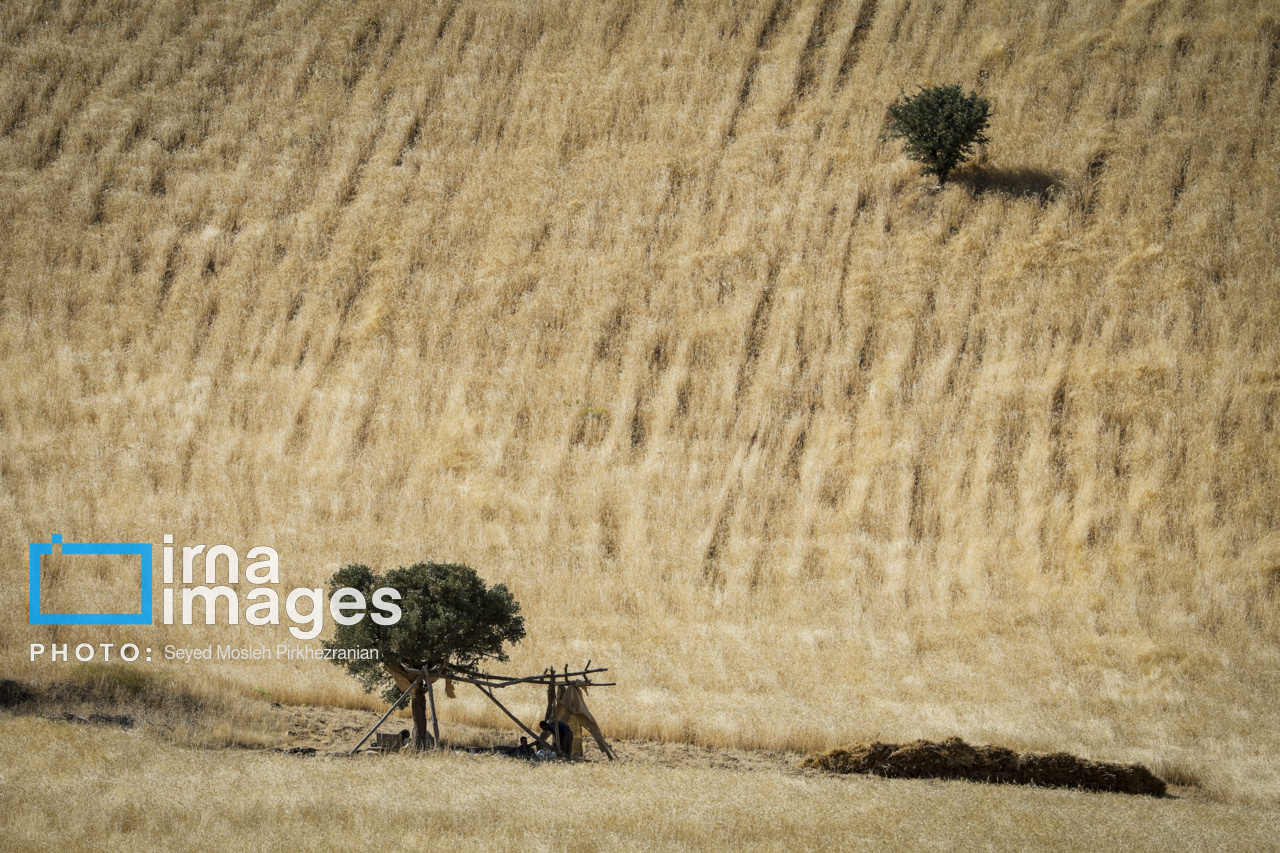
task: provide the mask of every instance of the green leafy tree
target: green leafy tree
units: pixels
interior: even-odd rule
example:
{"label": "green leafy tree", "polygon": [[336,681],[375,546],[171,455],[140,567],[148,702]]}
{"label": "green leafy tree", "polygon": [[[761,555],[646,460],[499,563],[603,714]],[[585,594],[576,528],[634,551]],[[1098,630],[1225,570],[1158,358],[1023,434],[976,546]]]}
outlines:
{"label": "green leafy tree", "polygon": [[[388,586],[400,592],[401,617],[394,625],[383,625],[369,615],[352,625],[337,625],[332,641],[323,641],[326,648],[376,648],[381,660],[333,660],[361,682],[367,693],[379,688],[391,702],[414,681],[407,670],[451,671],[473,674],[484,660],[508,661],[503,644],[518,642],[526,635],[519,605],[503,583],[488,588],[472,567],[456,564],[419,563],[377,575],[365,565],[349,565],[336,572],[329,581],[331,595],[347,587],[358,591],[370,602],[375,591]],[[411,695],[415,749],[426,746],[426,687],[420,682]]]}
{"label": "green leafy tree", "polygon": [[990,102],[972,91],[966,96],[958,85],[945,85],[921,90],[913,96],[903,95],[889,107],[889,117],[886,129],[886,137],[904,139],[906,155],[923,164],[922,173],[936,175],[940,184],[945,183],[950,173],[959,165],[971,157],[975,146],[989,141],[984,134],[990,118]]}

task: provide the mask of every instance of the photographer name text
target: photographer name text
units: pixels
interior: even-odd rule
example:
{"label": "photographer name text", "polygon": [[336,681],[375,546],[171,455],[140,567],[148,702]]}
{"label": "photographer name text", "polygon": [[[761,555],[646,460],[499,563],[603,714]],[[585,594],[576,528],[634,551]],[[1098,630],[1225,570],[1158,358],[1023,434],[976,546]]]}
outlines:
{"label": "photographer name text", "polygon": [[[379,660],[380,656],[378,649],[360,648],[324,648],[279,644],[273,648],[264,644],[253,646],[211,645],[200,648],[191,648],[168,645],[163,648],[163,658],[168,661],[191,663],[203,661],[308,660]],[[44,659],[54,662],[88,662],[96,660],[107,662],[117,660],[132,663],[143,657],[143,650],[133,642],[118,646],[112,643],[49,644],[31,643],[30,648],[30,662]],[[145,660],[152,661],[152,648],[146,647]]]}

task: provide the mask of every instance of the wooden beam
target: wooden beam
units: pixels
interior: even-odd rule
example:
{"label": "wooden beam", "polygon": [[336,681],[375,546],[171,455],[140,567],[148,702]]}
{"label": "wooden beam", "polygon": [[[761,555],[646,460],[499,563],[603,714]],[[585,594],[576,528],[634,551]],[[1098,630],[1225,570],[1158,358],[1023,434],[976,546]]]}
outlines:
{"label": "wooden beam", "polygon": [[[517,678],[507,678],[485,674],[463,675],[451,672],[432,671],[427,674],[434,678],[447,678],[457,681],[494,688],[500,688],[527,683],[545,684],[552,683],[553,676],[545,673],[540,675]],[[566,682],[564,674],[555,674],[553,683],[572,683],[578,686],[615,686],[615,682],[593,682],[588,679],[571,682]],[[593,672],[606,672],[608,668],[597,668],[568,674],[572,676],[578,676]],[[410,670],[415,674],[419,670]]]}
{"label": "wooden beam", "polygon": [[491,691],[482,686],[477,684],[477,688],[524,731],[533,738],[538,744],[551,751],[555,751],[543,738],[524,725],[522,721],[512,713],[493,695]]}
{"label": "wooden beam", "polygon": [[[428,673],[435,677],[451,677],[464,676],[476,678],[504,681],[533,681],[551,678],[551,672],[545,672],[530,676],[514,678],[486,673],[468,673],[464,672],[455,674],[454,670],[437,671],[433,670]],[[566,673],[560,672],[554,674],[556,678],[562,680],[566,676],[580,676],[595,673],[609,671],[604,667],[595,667]],[[406,671],[413,675],[422,671],[410,669]]]}
{"label": "wooden beam", "polygon": [[396,707],[417,684],[424,677],[420,674],[416,680],[402,693],[398,699],[393,702],[388,710],[383,716],[356,745],[348,754],[349,757],[354,754],[382,724],[389,717]]}

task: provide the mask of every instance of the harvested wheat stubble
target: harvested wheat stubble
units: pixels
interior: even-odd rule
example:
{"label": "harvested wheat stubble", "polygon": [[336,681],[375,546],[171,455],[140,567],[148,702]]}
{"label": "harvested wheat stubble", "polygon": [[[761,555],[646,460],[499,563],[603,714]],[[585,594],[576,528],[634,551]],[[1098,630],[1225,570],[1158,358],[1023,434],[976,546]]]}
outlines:
{"label": "harvested wheat stubble", "polygon": [[940,741],[917,740],[901,745],[876,742],[851,746],[809,756],[801,762],[801,766],[837,773],[865,773],[891,778],[935,778],[1054,787],[1069,787],[1097,791],[1165,796],[1167,784],[1144,766],[1091,761],[1065,753],[1040,754],[1018,753],[1006,748],[988,745],[972,746],[955,737]]}

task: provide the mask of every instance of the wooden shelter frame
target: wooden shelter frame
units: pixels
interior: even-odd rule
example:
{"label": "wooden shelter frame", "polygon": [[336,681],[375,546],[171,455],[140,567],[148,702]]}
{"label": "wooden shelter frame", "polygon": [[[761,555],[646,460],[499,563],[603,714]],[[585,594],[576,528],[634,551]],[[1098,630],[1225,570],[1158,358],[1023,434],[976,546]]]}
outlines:
{"label": "wooden shelter frame", "polygon": [[590,675],[609,671],[603,667],[592,668],[590,660],[582,670],[570,671],[566,663],[563,672],[557,673],[553,666],[538,675],[518,677],[499,676],[486,673],[464,673],[446,669],[425,671],[412,669],[405,670],[414,680],[391,705],[382,717],[349,752],[353,756],[384,722],[411,691],[425,678],[433,733],[433,748],[438,749],[440,744],[438,720],[431,683],[438,678],[473,685],[540,746],[558,754],[565,754],[559,747],[558,736],[553,738],[551,742],[528,727],[494,695],[494,690],[522,684],[536,684],[549,687],[553,690],[557,685],[574,686],[580,688],[614,686],[616,682],[592,681]]}

